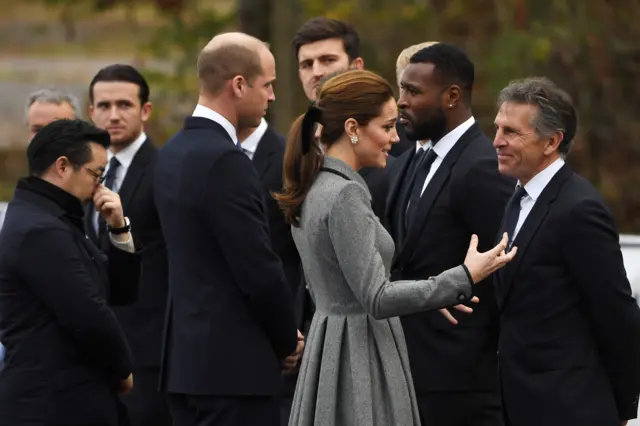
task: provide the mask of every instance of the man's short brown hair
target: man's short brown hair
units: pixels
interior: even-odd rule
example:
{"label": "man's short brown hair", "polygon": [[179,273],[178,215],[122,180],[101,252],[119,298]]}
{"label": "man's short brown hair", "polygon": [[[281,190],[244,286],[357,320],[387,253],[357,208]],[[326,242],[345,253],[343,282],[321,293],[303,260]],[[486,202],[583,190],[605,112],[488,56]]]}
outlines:
{"label": "man's short brown hair", "polygon": [[320,41],[337,38],[342,40],[344,49],[350,61],[351,62],[360,57],[360,39],[358,33],[352,25],[338,20],[321,17],[317,17],[308,21],[299,28],[295,34],[292,42],[295,55],[297,60],[300,48],[304,45]]}
{"label": "man's short brown hair", "polygon": [[223,87],[226,82],[239,75],[243,76],[247,81],[251,85],[256,78],[263,73],[259,50],[250,48],[239,44],[228,43],[215,48],[205,49],[200,53],[197,63],[197,71],[201,86],[201,90],[209,94],[217,94]]}

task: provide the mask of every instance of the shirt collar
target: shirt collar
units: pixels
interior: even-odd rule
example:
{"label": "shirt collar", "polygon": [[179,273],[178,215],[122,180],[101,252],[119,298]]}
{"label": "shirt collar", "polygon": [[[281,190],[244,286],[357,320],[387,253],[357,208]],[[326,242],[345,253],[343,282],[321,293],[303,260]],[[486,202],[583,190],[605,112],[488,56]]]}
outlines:
{"label": "shirt collar", "polygon": [[242,149],[251,153],[255,153],[258,145],[260,141],[264,135],[267,129],[268,124],[263,117],[259,126],[250,135],[240,142]]}
{"label": "shirt collar", "polygon": [[[533,177],[524,187],[527,194],[530,197],[535,201],[558,171],[562,168],[565,162],[562,158],[559,158],[552,163]],[[520,185],[520,181],[518,181],[518,185]]]}
{"label": "shirt collar", "polygon": [[428,149],[430,146],[430,141],[428,140],[426,141],[416,141],[416,154],[421,148],[425,149]]}
{"label": "shirt collar", "polygon": [[133,159],[140,148],[147,138],[146,134],[143,130],[135,141],[117,153],[113,154],[109,149],[107,157],[109,162],[113,156],[115,156],[120,164],[124,169],[128,169],[133,160]]}
{"label": "shirt collar", "polygon": [[439,158],[443,159],[453,147],[460,138],[476,121],[473,116],[458,126],[448,133],[437,142],[434,147],[430,141],[429,146],[433,147],[434,152],[436,153]]}
{"label": "shirt collar", "polygon": [[198,104],[195,109],[192,115],[196,117],[206,118],[211,120],[222,126],[227,132],[235,144],[238,145],[238,140],[237,136],[236,129],[225,117],[209,108],[202,105]]}

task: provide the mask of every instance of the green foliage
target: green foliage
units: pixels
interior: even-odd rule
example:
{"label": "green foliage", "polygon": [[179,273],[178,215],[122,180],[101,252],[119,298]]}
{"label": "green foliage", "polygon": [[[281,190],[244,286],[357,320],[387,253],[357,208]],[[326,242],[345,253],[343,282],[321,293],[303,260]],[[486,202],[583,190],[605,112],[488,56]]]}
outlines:
{"label": "green foliage", "polygon": [[156,120],[152,125],[158,124],[158,120],[166,124],[158,129],[161,135],[155,135],[158,140],[163,141],[176,131],[182,123],[182,117],[189,113],[195,102],[194,96],[198,90],[198,85],[196,71],[197,58],[200,51],[213,36],[228,29],[233,23],[235,19],[234,11],[225,13],[210,9],[202,9],[196,4],[192,4],[180,14],[170,14],[164,15],[164,21],[155,32],[149,44],[143,47],[155,58],[171,61],[173,68],[170,73],[163,73],[151,70],[144,70],[145,75],[154,91],[154,116]]}
{"label": "green foliage", "polygon": [[[640,232],[640,186],[640,168],[634,166],[640,159],[640,103],[632,101],[640,97],[640,49],[637,42],[640,38],[640,1],[586,0],[580,2],[564,0],[284,0],[271,0],[271,9],[280,12],[253,14],[269,23],[272,46],[279,66],[278,75],[295,76],[290,59],[290,34],[307,19],[313,16],[325,16],[351,22],[360,34],[365,65],[395,83],[395,61],[400,51],[410,45],[429,40],[449,42],[463,46],[476,64],[474,114],[491,137],[497,92],[512,79],[535,75],[546,75],[570,93],[579,109],[580,129],[570,160],[573,166],[600,188],[612,209],[621,230],[625,232]],[[195,69],[198,52],[214,34],[236,27],[236,17],[229,7],[233,0],[209,2],[202,0],[33,0],[59,12],[69,36],[73,36],[73,20],[82,9],[108,10],[125,5],[132,12],[150,5],[165,12],[153,18],[154,28],[144,30],[144,35],[153,31],[150,44],[143,37],[136,37],[139,52],[151,57],[171,61],[172,69],[168,74],[144,70],[151,86],[154,112],[149,132],[161,143],[181,125],[183,117],[191,112],[196,100],[197,84]],[[299,83],[295,81],[279,81],[276,91],[278,100],[271,109],[281,123],[294,120],[305,104]]]}

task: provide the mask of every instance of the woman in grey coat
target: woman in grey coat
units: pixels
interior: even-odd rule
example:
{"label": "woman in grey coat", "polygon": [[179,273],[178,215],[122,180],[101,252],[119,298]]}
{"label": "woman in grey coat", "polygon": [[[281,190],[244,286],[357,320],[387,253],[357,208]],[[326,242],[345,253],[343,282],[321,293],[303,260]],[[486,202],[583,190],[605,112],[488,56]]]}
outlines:
{"label": "woman in grey coat", "polygon": [[[394,243],[371,209],[371,198],[365,182],[357,172],[362,167],[384,167],[391,145],[399,140],[395,128],[397,109],[391,87],[383,78],[369,71],[352,70],[331,78],[321,87],[317,103],[293,124],[284,161],[284,192],[275,195],[292,227],[293,236],[301,258],[308,287],[316,306],[316,311],[308,334],[289,421],[289,426],[411,426],[420,424],[404,337],[398,316],[455,305],[472,299],[471,284],[480,281],[514,257],[515,249],[505,255],[506,239],[488,253],[477,253],[477,238],[473,236],[465,264],[420,281],[389,281],[389,270],[394,252]],[[313,141],[314,122],[322,124],[320,140],[326,148],[325,155]]]}

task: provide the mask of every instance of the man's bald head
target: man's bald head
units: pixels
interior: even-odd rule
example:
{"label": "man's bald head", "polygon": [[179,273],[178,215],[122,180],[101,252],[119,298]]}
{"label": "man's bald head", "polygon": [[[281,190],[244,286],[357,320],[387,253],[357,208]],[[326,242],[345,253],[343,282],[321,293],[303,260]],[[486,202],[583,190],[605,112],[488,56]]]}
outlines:
{"label": "man's bald head", "polygon": [[262,57],[268,49],[267,45],[257,38],[241,32],[230,32],[217,35],[205,46],[198,57],[197,70],[202,92],[209,95],[214,95],[218,94],[226,82],[232,80],[237,76],[241,76],[251,85],[255,79],[262,73]]}

